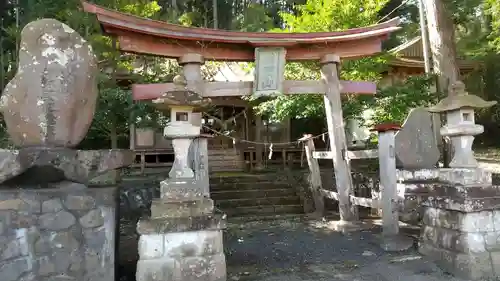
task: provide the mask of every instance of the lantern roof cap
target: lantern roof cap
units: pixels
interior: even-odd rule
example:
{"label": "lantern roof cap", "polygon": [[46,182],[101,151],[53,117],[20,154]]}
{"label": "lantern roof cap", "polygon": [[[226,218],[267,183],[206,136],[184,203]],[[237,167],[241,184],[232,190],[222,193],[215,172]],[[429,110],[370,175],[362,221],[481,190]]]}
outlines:
{"label": "lantern roof cap", "polygon": [[174,106],[191,106],[196,108],[205,107],[212,101],[208,98],[204,98],[198,93],[187,88],[186,78],[182,75],[178,75],[174,77],[173,82],[175,85],[175,89],[167,92],[152,102],[159,108],[162,108]]}
{"label": "lantern roof cap", "polygon": [[440,101],[439,103],[427,109],[431,112],[439,113],[444,112],[456,110],[464,108],[487,108],[495,105],[498,101],[486,101],[480,97],[475,95],[471,95],[466,92],[464,83],[460,81],[456,81],[451,88],[453,95],[448,96]]}

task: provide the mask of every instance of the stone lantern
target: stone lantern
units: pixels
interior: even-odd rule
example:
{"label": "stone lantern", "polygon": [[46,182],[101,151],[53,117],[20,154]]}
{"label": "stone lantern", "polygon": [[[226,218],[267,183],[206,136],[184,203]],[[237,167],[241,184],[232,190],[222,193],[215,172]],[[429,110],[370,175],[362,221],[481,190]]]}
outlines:
{"label": "stone lantern", "polygon": [[[194,165],[197,171],[193,172],[190,166],[203,153],[199,142],[190,150],[193,140],[200,137],[201,121],[195,110],[208,104],[210,100],[202,97],[197,93],[186,88],[186,84],[183,76],[177,76],[174,80],[175,88],[153,101],[156,107],[162,110],[170,110],[170,123],[164,128],[164,136],[172,140],[175,156],[174,163],[168,178],[160,182],[160,198],[153,198],[151,205],[151,217],[138,220],[137,231],[140,236],[138,246],[139,258],[136,275],[136,280],[156,280],[175,281],[190,280],[194,281],[209,280],[226,280],[226,265],[222,239],[226,218],[224,214],[215,214],[214,209],[214,201],[208,197],[208,173],[205,183],[199,176],[202,172],[199,166]],[[188,153],[194,157],[188,160]]]}
{"label": "stone lantern", "polygon": [[495,105],[497,101],[486,101],[479,97],[474,95],[469,95],[465,90],[465,86],[462,81],[457,81],[452,86],[453,95],[446,97],[437,104],[429,109],[430,112],[441,113],[446,112],[447,124],[440,129],[441,136],[450,137],[453,148],[454,155],[449,165],[452,168],[476,168],[478,164],[473,155],[472,146],[475,135],[481,134],[485,128],[481,125],[475,124],[474,111],[475,108],[486,108]]}
{"label": "stone lantern", "polygon": [[193,178],[194,174],[188,163],[188,154],[189,148],[194,138],[200,136],[201,124],[197,115],[196,110],[209,104],[211,99],[204,98],[191,90],[187,90],[185,80],[181,75],[174,78],[175,89],[164,94],[153,102],[158,109],[165,111],[170,110],[170,123],[164,129],[164,137],[172,139],[175,156],[174,164],[169,174],[169,178]]}

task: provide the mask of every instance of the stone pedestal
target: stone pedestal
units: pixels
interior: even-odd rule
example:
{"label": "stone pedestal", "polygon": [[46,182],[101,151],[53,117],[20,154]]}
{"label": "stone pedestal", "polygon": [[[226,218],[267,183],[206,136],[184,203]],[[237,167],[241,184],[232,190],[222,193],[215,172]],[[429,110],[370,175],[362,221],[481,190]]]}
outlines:
{"label": "stone pedestal", "polygon": [[131,164],[135,157],[133,152],[128,150],[106,150],[86,151],[74,149],[86,135],[94,115],[98,94],[97,82],[98,68],[91,46],[76,32],[68,26],[53,19],[42,19],[30,23],[22,29],[19,52],[19,62],[16,74],[6,87],[0,101],[0,107],[11,141],[20,149],[16,150],[0,150],[0,277],[1,281],[44,281],[48,280],[87,281],[114,281],[115,223],[115,189],[92,189],[85,186],[95,177]]}
{"label": "stone pedestal", "polygon": [[2,281],[34,280],[86,280],[105,281],[114,280],[115,236],[115,212],[117,204],[115,193],[115,188],[87,188],[85,185],[66,181],[61,183],[45,185],[43,189],[39,186],[33,185],[28,189],[17,189],[10,187],[0,186],[0,274]]}
{"label": "stone pedestal", "polygon": [[439,175],[443,178],[429,190],[429,196],[424,203],[423,223],[419,251],[424,255],[433,260],[445,270],[457,276],[471,280],[486,280],[500,277],[500,226],[500,187],[491,185],[491,173],[478,169],[441,169]]}
{"label": "stone pedestal", "polygon": [[192,179],[183,180],[179,179],[167,179],[161,183],[161,198],[153,200],[150,219],[139,221],[137,230],[140,235],[139,244],[139,259],[136,277],[136,281],[191,281],[200,280],[221,281],[226,280],[226,265],[222,237],[225,226],[225,215],[214,215],[214,205],[212,200],[204,195],[203,188]]}

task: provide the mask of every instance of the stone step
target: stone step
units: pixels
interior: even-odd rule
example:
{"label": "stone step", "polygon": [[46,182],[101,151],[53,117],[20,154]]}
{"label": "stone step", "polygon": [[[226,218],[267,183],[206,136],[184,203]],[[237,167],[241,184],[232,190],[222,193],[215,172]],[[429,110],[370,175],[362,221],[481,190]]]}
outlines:
{"label": "stone step", "polygon": [[288,188],[278,188],[274,189],[269,189],[263,190],[259,189],[245,190],[240,190],[218,191],[210,192],[211,198],[217,202],[217,200],[239,199],[246,198],[253,198],[274,197],[278,197],[295,196],[296,194],[294,189]]}
{"label": "stone step", "polygon": [[285,197],[276,197],[254,198],[228,199],[224,200],[216,200],[216,206],[221,209],[225,209],[242,207],[265,206],[290,205],[300,205],[300,198],[297,196],[287,196]]}
{"label": "stone step", "polygon": [[209,151],[208,154],[210,160],[210,157],[215,157],[213,158],[222,157],[241,157],[239,153],[236,152],[236,153],[229,149],[230,150],[218,151]]}
{"label": "stone step", "polygon": [[228,217],[234,217],[249,216],[262,215],[267,216],[265,215],[288,214],[303,214],[303,206],[299,204],[295,204],[291,205],[287,205],[265,206],[239,207],[235,208],[222,209],[221,211],[227,214]]}
{"label": "stone step", "polygon": [[215,159],[210,159],[209,157],[209,165],[215,166],[220,165],[239,164],[243,164],[244,162],[244,161],[238,158],[228,157],[227,158]]}
{"label": "stone step", "polygon": [[226,167],[223,166],[219,167],[209,167],[209,172],[213,173],[216,172],[241,172],[245,169],[242,167],[234,166]]}
{"label": "stone step", "polygon": [[280,181],[275,174],[260,174],[238,173],[233,173],[235,174],[227,173],[228,174],[222,173],[214,173],[210,175],[210,184],[224,184],[235,183],[239,184],[243,183],[274,182],[280,182]]}
{"label": "stone step", "polygon": [[234,162],[229,161],[225,162],[217,163],[217,165],[210,165],[210,162],[209,165],[209,170],[212,171],[219,170],[223,168],[225,168],[231,170],[240,169],[240,170],[244,168],[244,163],[240,162]]}
{"label": "stone step", "polygon": [[263,190],[281,188],[288,188],[292,189],[293,187],[285,183],[275,183],[267,181],[260,181],[256,182],[252,182],[234,183],[226,183],[210,184],[210,191],[221,191],[244,190],[249,190],[256,189]]}
{"label": "stone step", "polygon": [[231,160],[241,160],[243,159],[239,156],[241,155],[226,155],[220,154],[218,155],[209,155],[208,157],[209,161],[214,161]]}

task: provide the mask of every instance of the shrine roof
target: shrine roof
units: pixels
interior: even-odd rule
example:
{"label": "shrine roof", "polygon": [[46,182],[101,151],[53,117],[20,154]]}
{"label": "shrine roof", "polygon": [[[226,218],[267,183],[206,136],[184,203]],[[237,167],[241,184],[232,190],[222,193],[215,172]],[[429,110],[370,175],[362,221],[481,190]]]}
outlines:
{"label": "shrine roof", "polygon": [[[390,65],[411,68],[420,68],[424,69],[424,56],[422,40],[421,36],[418,36],[398,46],[390,50],[389,49],[389,53],[397,56],[389,62]],[[459,57],[457,57],[457,62],[460,70],[465,71],[469,71],[475,69],[480,65],[478,63],[470,60],[466,60]]]}
{"label": "shrine roof", "polygon": [[[381,51],[381,42],[392,32],[399,29],[399,17],[376,25],[333,32],[293,33],[247,32],[232,31],[204,28],[188,27],[139,17],[109,9],[86,2],[82,2],[85,11],[96,15],[104,31],[108,34],[118,37],[121,50],[125,51],[177,58],[181,56],[189,50],[200,53],[207,59],[234,61],[253,61],[255,47],[283,47],[287,49],[287,60],[304,60],[317,59],[328,53],[335,53],[342,57],[358,57],[370,55]],[[207,45],[200,47],[200,42]],[[220,49],[219,53],[214,49]]]}

